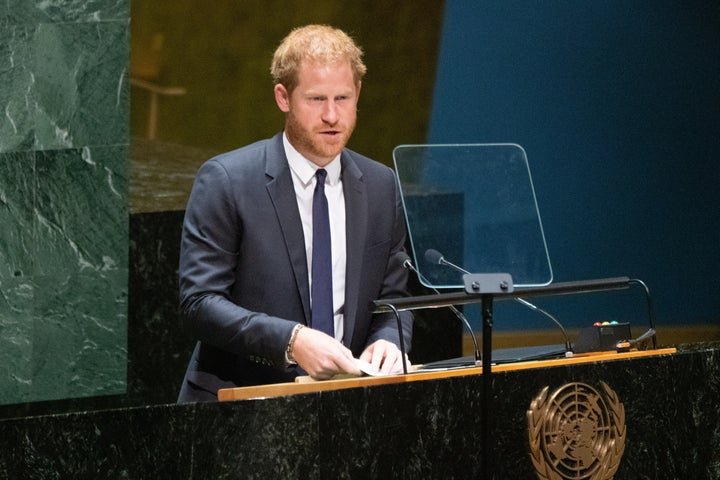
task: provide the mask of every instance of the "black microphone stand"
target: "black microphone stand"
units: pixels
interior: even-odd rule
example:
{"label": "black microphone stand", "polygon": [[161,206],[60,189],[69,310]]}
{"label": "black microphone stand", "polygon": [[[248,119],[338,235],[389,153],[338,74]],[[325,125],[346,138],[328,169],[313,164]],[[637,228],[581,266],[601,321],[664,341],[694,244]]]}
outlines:
{"label": "black microphone stand", "polygon": [[493,380],[492,373],[492,339],[494,294],[508,294],[514,291],[512,277],[508,274],[501,273],[497,274],[463,274],[463,280],[466,294],[479,294],[482,314],[482,399],[483,411],[481,417],[481,478],[486,479],[494,478],[492,443],[490,435],[493,408],[492,403]]}
{"label": "black microphone stand", "polygon": [[492,442],[490,436],[491,426],[492,398],[492,364],[491,360],[492,350],[493,304],[493,295],[484,293],[481,297],[482,323],[482,344],[483,348],[482,357],[482,373],[483,377],[482,386],[482,396],[483,414],[481,417],[481,446],[482,450],[481,469],[481,478],[494,478],[492,463],[493,461]]}
{"label": "black microphone stand", "polygon": [[396,318],[398,331],[399,335],[399,339],[401,355],[401,359],[403,368],[403,374],[407,375],[408,372],[407,367],[407,353],[406,348],[404,342],[404,333],[402,327],[402,320],[400,314],[398,310],[395,306],[391,304],[387,304],[387,307],[392,310]]}

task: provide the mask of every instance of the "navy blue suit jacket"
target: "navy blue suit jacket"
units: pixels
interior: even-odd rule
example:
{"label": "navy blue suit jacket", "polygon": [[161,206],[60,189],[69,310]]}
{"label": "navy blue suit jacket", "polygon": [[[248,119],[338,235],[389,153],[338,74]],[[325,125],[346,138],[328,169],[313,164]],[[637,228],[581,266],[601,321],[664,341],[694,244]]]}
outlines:
{"label": "navy blue suit jacket", "polygon": [[[179,272],[181,308],[184,326],[198,341],[189,364],[178,402],[215,400],[218,389],[223,388],[290,381],[303,372],[298,366],[286,366],[285,351],[296,323],[309,324],[311,316],[307,265],[302,227],[289,166],[283,147],[282,133],[274,137],[219,156],[207,161],[196,176],[184,219]],[[406,234],[398,185],[394,173],[390,168],[345,148],[341,154],[343,188],[346,207],[347,260],[343,342],[357,358],[370,343],[383,338],[399,345],[396,317],[391,314],[371,315],[373,299],[406,296],[407,271],[401,261]],[[412,332],[412,315],[402,314],[405,345],[409,346]]]}

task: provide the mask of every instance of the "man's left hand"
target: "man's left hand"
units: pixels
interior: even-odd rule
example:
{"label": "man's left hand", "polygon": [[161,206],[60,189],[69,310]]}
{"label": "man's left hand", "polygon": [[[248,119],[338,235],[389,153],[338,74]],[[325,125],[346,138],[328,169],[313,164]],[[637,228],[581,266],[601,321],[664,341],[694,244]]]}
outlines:
{"label": "man's left hand", "polygon": [[[399,373],[403,371],[402,354],[399,348],[394,344],[385,340],[378,340],[367,347],[360,357],[360,360],[370,363],[375,370],[383,374]],[[409,365],[407,355],[405,355],[406,364]]]}

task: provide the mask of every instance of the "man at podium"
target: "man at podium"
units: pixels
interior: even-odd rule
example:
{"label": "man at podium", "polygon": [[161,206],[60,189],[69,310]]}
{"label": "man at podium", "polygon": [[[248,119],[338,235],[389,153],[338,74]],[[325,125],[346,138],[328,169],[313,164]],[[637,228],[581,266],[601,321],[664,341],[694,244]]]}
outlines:
{"label": "man at podium", "polygon": [[[354,358],[360,358],[385,374],[403,370],[397,319],[393,314],[372,315],[372,300],[406,296],[407,271],[402,264],[406,232],[397,182],[393,170],[345,147],[355,127],[357,103],[365,70],[361,49],[344,32],[327,26],[311,25],[293,30],[276,49],[271,66],[276,104],[285,115],[284,131],[270,138],[208,160],[197,173],[187,207],[182,234],[179,277],[183,326],[198,340],[187,369],[178,402],[216,401],[218,389],[290,381],[301,374],[324,380],[340,373],[360,374]],[[412,332],[412,314],[401,313],[404,344],[409,346]]]}

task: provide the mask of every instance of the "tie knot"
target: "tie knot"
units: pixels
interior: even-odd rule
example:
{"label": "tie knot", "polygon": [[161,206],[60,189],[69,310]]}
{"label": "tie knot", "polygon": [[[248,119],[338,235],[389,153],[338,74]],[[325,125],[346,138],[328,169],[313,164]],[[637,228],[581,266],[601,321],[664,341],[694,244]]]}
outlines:
{"label": "tie knot", "polygon": [[327,175],[327,171],[326,170],[321,168],[316,171],[317,182],[320,183],[324,184]]}

